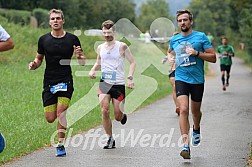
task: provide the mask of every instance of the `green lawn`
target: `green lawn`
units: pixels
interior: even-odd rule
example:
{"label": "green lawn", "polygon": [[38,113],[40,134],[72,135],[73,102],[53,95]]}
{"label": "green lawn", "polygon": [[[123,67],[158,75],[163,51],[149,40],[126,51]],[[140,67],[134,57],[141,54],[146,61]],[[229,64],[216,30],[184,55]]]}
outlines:
{"label": "green lawn", "polygon": [[[1,85],[0,90],[0,100],[1,98],[0,115],[1,119],[0,126],[1,132],[4,134],[7,141],[7,146],[3,153],[1,153],[0,164],[5,162],[15,157],[24,155],[49,144],[51,136],[55,130],[57,124],[48,124],[44,118],[41,96],[44,65],[36,71],[28,71],[27,66],[28,62],[22,60],[21,62],[8,64],[0,64],[1,74],[2,78],[0,82]],[[159,86],[156,92],[148,99],[147,99],[143,105],[149,104],[158,99],[167,95],[171,91],[171,87],[169,85],[168,77],[159,73],[154,67],[151,67],[144,72],[149,75],[156,78],[159,83]],[[74,134],[83,131],[87,130],[100,124],[101,120],[100,108],[98,106],[77,122],[72,126]],[[88,92],[88,91],[98,79],[92,80],[87,77],[74,77],[75,91],[73,96],[72,103],[75,102]],[[84,67],[73,67],[73,72]],[[86,67],[86,70],[90,69],[90,65]]]}
{"label": "green lawn", "polygon": [[[46,122],[44,116],[41,96],[43,75],[45,66],[44,62],[40,68],[34,71],[28,71],[28,63],[33,60],[36,53],[37,45],[37,41],[40,36],[49,31],[42,29],[35,29],[28,27],[23,27],[7,23],[2,24],[8,31],[14,40],[15,44],[15,49],[8,52],[0,53],[0,68],[1,72],[0,89],[1,94],[0,95],[1,102],[0,109],[0,130],[5,136],[7,142],[6,149],[0,154],[0,165],[16,157],[22,156],[32,152],[40,148],[50,145],[50,138],[56,129],[56,123],[50,124]],[[143,69],[142,75],[149,76],[156,79],[158,86],[156,90],[140,107],[145,106],[171,93],[171,87],[167,75],[160,73],[158,69],[152,65],[149,65],[147,69]],[[74,75],[76,71],[84,70],[88,72],[91,66],[79,67],[81,66],[72,66],[74,79],[74,85],[75,89],[71,103],[73,104],[86,94],[99,79],[92,80],[87,77],[78,77]],[[100,107],[98,106],[70,127],[73,128],[73,134],[79,133],[101,124],[101,116]],[[96,55],[93,48],[95,41],[102,40],[99,38],[87,37],[83,35],[79,37],[83,46],[85,52],[88,58],[94,58]],[[152,54],[150,51],[144,50],[144,44],[136,47],[132,47],[133,52],[137,54],[141,63],[148,60],[141,59],[141,55],[153,56],[157,53],[153,50]],[[159,64],[163,55],[158,55],[157,59]],[[127,89],[127,94],[131,94],[131,91]],[[141,64],[136,66],[141,69]],[[138,86],[145,86],[143,85],[135,85]]]}
{"label": "green lawn", "polygon": [[[42,84],[45,65],[44,62],[39,69],[32,71],[28,71],[28,63],[33,60],[36,53],[38,37],[50,30],[42,29],[35,29],[28,27],[22,27],[8,23],[3,23],[3,25],[13,37],[15,44],[15,49],[8,52],[0,53],[0,68],[1,72],[0,89],[0,97],[1,101],[0,110],[0,130],[4,135],[7,141],[6,149],[1,153],[0,160],[0,165],[16,157],[23,156],[36,150],[50,145],[50,138],[56,129],[56,123],[50,124],[46,122],[43,111],[41,94],[42,90]],[[136,69],[135,80],[142,76],[148,76],[156,80],[157,86],[154,91],[138,108],[148,105],[159,99],[164,97],[172,92],[172,89],[167,75],[169,68],[167,64],[161,65],[161,60],[165,51],[162,52],[153,45],[137,44],[133,42],[131,48],[137,63]],[[76,71],[89,71],[92,66],[88,65],[83,67],[79,66],[72,66],[74,81],[74,85],[75,89],[71,103],[72,105],[88,93],[88,92],[99,79],[92,80],[87,77],[77,77],[75,74]],[[72,125],[73,130],[73,134],[79,133],[101,124],[101,113],[99,105],[79,120]],[[102,38],[87,37],[83,35],[79,37],[85,53],[88,58],[95,58],[94,43]],[[136,89],[140,87],[144,88],[148,91],[148,86],[152,83],[143,81],[136,82]],[[127,96],[134,91],[126,89]],[[144,96],[146,92],[141,92],[138,97]],[[93,96],[97,96],[95,93]]]}

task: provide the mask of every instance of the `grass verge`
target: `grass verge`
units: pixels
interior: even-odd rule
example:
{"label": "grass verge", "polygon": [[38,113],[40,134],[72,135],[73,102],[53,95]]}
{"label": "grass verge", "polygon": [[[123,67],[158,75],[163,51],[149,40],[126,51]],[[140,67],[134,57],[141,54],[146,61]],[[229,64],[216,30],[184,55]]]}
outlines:
{"label": "grass verge", "polygon": [[[28,62],[34,59],[36,51],[36,47],[28,42],[26,46],[23,45],[20,38],[14,39],[16,46],[14,50],[5,53],[1,56],[6,58],[5,61],[1,61],[0,66],[2,79],[0,81],[1,86],[0,89],[1,94],[0,95],[1,102],[0,109],[0,116],[1,120],[0,125],[0,130],[4,135],[7,142],[6,149],[1,153],[0,160],[0,165],[5,163],[17,157],[20,157],[30,153],[38,149],[49,146],[51,135],[56,131],[56,122],[52,124],[49,124],[45,121],[44,116],[41,97],[43,76],[45,66],[44,62],[41,67],[34,71],[28,71]],[[157,81],[158,86],[155,92],[147,99],[142,103],[140,107],[146,106],[167,95],[171,92],[171,88],[168,77],[160,72],[157,68],[150,64],[143,72],[142,75],[149,76]],[[98,106],[70,127],[73,128],[73,135],[84,131],[101,124],[101,116],[100,107]],[[92,80],[87,77],[77,77],[74,75],[74,83],[75,89],[71,103],[73,104],[86,94],[99,79]],[[77,71],[83,70],[88,72],[92,66],[79,67],[81,66],[72,66],[73,75]],[[131,91],[127,89],[127,94],[130,94]],[[161,58],[158,58],[158,62],[160,63]],[[25,29],[21,31],[29,31]],[[94,96],[98,96],[95,93]]]}

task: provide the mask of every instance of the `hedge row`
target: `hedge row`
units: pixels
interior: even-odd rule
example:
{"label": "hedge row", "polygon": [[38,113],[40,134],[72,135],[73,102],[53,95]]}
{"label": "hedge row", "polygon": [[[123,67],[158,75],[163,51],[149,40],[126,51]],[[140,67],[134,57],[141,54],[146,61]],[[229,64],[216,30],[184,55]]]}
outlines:
{"label": "hedge row", "polygon": [[29,25],[31,24],[31,20],[32,16],[36,18],[36,24],[35,26],[41,27],[45,28],[48,27],[48,10],[47,10],[40,8],[33,9],[33,11],[32,12],[23,10],[5,9],[0,8],[0,14],[2,21],[5,17],[9,22],[12,22],[16,24],[25,25]]}
{"label": "hedge row", "polygon": [[4,9],[0,9],[0,15],[8,19],[9,22],[13,22],[13,23],[22,25],[26,25],[30,24],[30,20],[31,12],[22,10],[15,10],[11,9],[11,10]]}

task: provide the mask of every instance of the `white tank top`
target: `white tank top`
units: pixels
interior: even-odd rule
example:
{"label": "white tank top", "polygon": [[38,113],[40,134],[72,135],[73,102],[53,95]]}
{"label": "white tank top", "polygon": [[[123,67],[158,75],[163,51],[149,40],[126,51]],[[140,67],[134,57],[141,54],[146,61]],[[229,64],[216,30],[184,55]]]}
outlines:
{"label": "white tank top", "polygon": [[115,41],[115,45],[114,46],[111,50],[107,50],[105,47],[105,43],[100,45],[100,54],[99,52],[101,59],[101,65],[102,79],[106,82],[110,84],[117,85],[123,85],[125,84],[124,77],[124,58],[121,54],[120,56],[120,50],[121,42],[117,41]]}

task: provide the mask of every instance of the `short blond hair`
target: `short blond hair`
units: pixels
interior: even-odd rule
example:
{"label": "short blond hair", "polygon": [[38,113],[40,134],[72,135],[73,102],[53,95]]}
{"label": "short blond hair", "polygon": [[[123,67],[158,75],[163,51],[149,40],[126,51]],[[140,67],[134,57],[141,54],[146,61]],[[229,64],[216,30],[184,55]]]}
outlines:
{"label": "short blond hair", "polygon": [[61,14],[61,17],[63,21],[64,19],[64,15],[62,10],[60,9],[51,9],[49,12],[49,17],[50,19],[50,15],[53,13]]}

